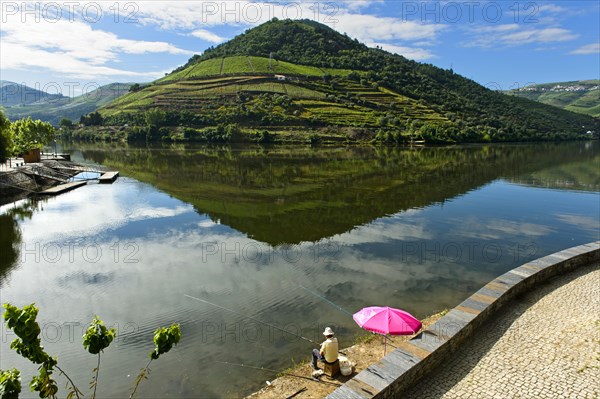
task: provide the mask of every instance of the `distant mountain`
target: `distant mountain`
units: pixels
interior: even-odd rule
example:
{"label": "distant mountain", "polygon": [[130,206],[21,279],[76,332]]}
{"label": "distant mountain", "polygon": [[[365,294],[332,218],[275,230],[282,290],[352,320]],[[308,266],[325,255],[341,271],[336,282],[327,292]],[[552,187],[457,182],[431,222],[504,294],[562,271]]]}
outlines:
{"label": "distant mountain", "polygon": [[[371,48],[322,24],[307,20],[281,20],[273,19],[191,59],[184,65],[161,79],[139,88],[100,109],[106,126],[139,126],[144,128],[131,133],[147,140],[168,139],[211,141],[244,140],[243,135],[265,129],[276,133],[276,140],[290,137],[292,131],[311,139],[312,135],[337,134],[339,140],[378,140],[395,143],[419,138],[430,142],[509,141],[563,139],[585,137],[588,130],[598,131],[597,121],[590,117],[525,99],[492,91],[456,73],[427,64],[422,64],[377,48]],[[242,131],[242,137],[224,130],[209,130],[227,125],[237,125]],[[161,122],[147,125],[149,120]],[[187,126],[185,132],[177,126]]]}
{"label": "distant mountain", "polygon": [[95,111],[102,106],[111,102],[127,93],[132,85],[132,83],[112,83],[98,88],[88,93],[75,97],[57,96],[51,96],[44,92],[37,101],[24,104],[9,106],[5,106],[5,113],[11,120],[18,119],[30,116],[34,119],[39,119],[58,125],[59,121],[64,117],[77,122],[81,116]]}
{"label": "distant mountain", "polygon": [[507,93],[557,107],[571,111],[596,117],[600,117],[600,80],[582,80],[576,81],[549,83],[532,85],[519,89],[512,90]]}
{"label": "distant mountain", "polygon": [[0,80],[0,106],[5,107],[9,107],[19,105],[31,104],[40,101],[47,101],[65,98],[62,94],[50,94],[41,90],[29,87],[25,85],[3,80]]}

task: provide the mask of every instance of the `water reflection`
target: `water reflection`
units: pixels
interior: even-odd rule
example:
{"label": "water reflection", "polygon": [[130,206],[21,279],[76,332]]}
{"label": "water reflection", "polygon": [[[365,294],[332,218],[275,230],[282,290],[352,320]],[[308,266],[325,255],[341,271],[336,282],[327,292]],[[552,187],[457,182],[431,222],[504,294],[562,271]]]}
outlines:
{"label": "water reflection", "polygon": [[549,167],[522,175],[510,178],[509,180],[514,183],[523,184],[534,187],[557,189],[592,191],[596,192],[600,190],[600,158],[597,151],[598,142],[588,142],[578,146],[574,146],[570,149],[576,157],[576,160],[563,160]]}
{"label": "water reflection", "polygon": [[[2,266],[10,265],[9,277],[1,276],[2,301],[23,305],[35,301],[41,308],[40,318],[48,325],[60,326],[61,338],[45,337],[44,345],[50,353],[57,354],[77,381],[88,381],[95,363],[81,348],[79,338],[86,323],[96,314],[117,328],[120,338],[103,356],[103,397],[126,397],[136,371],[146,363],[154,328],[174,322],[182,323],[184,339],[176,350],[153,365],[153,376],[143,384],[140,397],[233,397],[258,387],[273,375],[260,375],[251,370],[216,366],[215,359],[281,369],[308,356],[306,341],[184,297],[186,293],[318,340],[325,324],[335,326],[343,346],[351,344],[353,335],[362,332],[352,319],[303,289],[302,285],[353,312],[365,306],[386,304],[407,309],[419,317],[456,304],[497,275],[528,260],[570,246],[599,239],[600,206],[597,191],[541,189],[523,184],[524,176],[547,176],[545,170],[575,163],[598,163],[598,144],[568,143],[559,145],[487,146],[409,150],[359,148],[345,149],[286,149],[176,148],[170,149],[81,147],[74,155],[119,169],[123,176],[114,185],[90,185],[48,200],[21,219],[2,208],[13,223],[2,222],[2,234],[27,253],[12,255]],[[26,380],[34,371],[8,349],[8,340],[1,341],[0,368],[19,367]],[[588,167],[573,168],[568,179],[579,187],[598,180]]]}
{"label": "water reflection", "polygon": [[[482,146],[455,148],[400,149],[392,148],[338,148],[330,149],[292,148],[263,148],[241,149],[232,148],[190,149],[179,147],[174,149],[116,148],[99,149],[95,147],[83,151],[84,157],[118,169],[125,174],[146,182],[194,206],[198,211],[255,239],[273,245],[315,241],[345,232],[383,216],[446,201],[502,177],[515,182],[559,188],[583,188],[597,192],[600,186],[598,174],[598,142],[562,144]],[[562,180],[554,178],[562,171]]]}
{"label": "water reflection", "polygon": [[2,214],[0,217],[0,282],[6,279],[11,269],[17,266],[17,260],[20,253],[19,249],[21,240],[21,232],[17,222],[13,216],[9,214]]}
{"label": "water reflection", "polygon": [[2,287],[2,282],[8,278],[12,269],[19,266],[22,239],[21,228],[19,223],[32,218],[35,211],[43,210],[42,205],[44,201],[29,199],[16,202],[16,203],[2,207],[0,214],[0,287]]}

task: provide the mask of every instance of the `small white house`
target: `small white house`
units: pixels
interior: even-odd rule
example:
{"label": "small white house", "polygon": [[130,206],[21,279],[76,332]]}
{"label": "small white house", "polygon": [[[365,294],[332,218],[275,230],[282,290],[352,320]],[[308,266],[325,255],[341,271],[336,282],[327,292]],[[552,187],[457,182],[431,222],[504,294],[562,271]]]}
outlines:
{"label": "small white house", "polygon": [[286,76],[284,75],[275,75],[275,78],[279,81],[284,81],[286,80]]}

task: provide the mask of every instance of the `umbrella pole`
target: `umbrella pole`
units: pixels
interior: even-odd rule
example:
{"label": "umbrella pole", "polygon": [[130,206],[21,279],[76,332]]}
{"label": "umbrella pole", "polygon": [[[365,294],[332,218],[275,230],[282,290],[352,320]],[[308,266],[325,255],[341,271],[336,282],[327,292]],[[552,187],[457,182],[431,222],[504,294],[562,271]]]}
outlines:
{"label": "umbrella pole", "polygon": [[384,335],[384,356],[386,355],[387,341],[387,335],[388,334]]}

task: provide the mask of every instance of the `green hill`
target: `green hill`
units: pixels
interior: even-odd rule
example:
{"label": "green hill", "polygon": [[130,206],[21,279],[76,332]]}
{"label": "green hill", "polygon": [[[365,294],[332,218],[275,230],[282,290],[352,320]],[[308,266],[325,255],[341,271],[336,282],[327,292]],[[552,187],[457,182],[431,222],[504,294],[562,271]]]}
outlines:
{"label": "green hill", "polygon": [[0,80],[0,106],[5,108],[9,107],[34,103],[40,101],[51,101],[66,98],[60,94],[51,94],[35,88],[29,87],[25,85],[3,80]]}
{"label": "green hill", "polygon": [[46,95],[40,97],[37,101],[26,104],[22,104],[6,107],[5,110],[6,115],[12,120],[23,118],[30,116],[34,119],[39,119],[57,125],[63,117],[79,122],[80,117],[96,110],[102,106],[109,103],[127,93],[132,84],[130,83],[113,83],[102,86],[92,91],[76,97],[69,97],[61,96],[57,97]]}
{"label": "green hill", "polygon": [[600,117],[600,80],[584,80],[580,81],[561,82],[532,85],[519,89],[512,90],[508,93],[571,111],[596,117]]}
{"label": "green hill", "polygon": [[[162,78],[99,109],[107,126],[140,126],[127,132],[129,138],[223,141],[242,137],[235,132],[267,129],[278,133],[277,139],[296,133],[295,139],[317,134],[340,140],[376,140],[401,142],[413,139],[439,142],[536,140],[583,137],[588,130],[597,130],[596,122],[589,117],[517,97],[494,92],[449,70],[415,62],[379,49],[373,49],[314,21],[273,20],[248,31],[230,41],[191,58],[188,63]],[[239,127],[228,130],[213,128],[226,125]]]}

